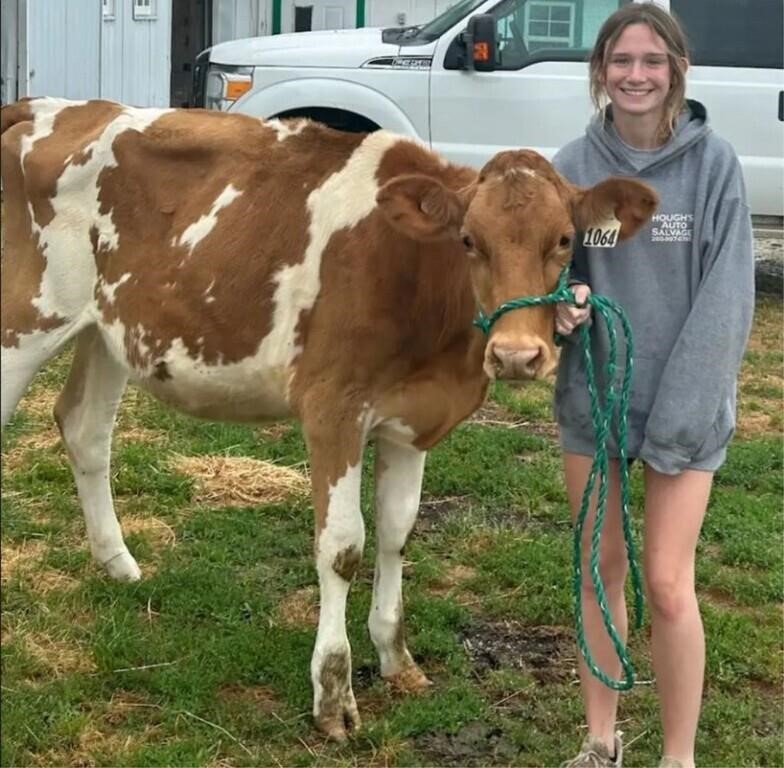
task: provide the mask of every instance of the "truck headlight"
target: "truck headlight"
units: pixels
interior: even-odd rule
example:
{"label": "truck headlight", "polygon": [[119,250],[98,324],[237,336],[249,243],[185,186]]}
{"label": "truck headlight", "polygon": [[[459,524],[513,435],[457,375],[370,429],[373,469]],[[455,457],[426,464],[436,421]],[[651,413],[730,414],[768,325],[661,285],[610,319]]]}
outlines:
{"label": "truck headlight", "polygon": [[243,95],[251,89],[253,82],[253,67],[231,67],[212,64],[207,78],[205,106],[209,109],[214,109],[226,111]]}

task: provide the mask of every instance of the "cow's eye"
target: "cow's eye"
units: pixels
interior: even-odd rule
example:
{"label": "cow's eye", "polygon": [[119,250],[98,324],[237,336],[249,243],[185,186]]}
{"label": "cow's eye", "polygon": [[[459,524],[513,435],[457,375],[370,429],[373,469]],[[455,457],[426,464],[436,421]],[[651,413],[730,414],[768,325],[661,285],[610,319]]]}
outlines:
{"label": "cow's eye", "polygon": [[467,234],[463,234],[462,239],[463,244],[467,250],[473,250],[475,245],[473,239]]}
{"label": "cow's eye", "polygon": [[562,236],[559,241],[559,246],[562,247],[568,247],[571,243],[571,238],[567,236]]}

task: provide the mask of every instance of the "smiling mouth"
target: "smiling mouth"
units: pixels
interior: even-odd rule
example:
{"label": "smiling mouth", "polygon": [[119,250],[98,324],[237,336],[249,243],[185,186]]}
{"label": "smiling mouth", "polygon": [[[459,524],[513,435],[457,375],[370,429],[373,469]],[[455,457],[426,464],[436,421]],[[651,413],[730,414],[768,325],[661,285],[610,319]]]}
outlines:
{"label": "smiling mouth", "polygon": [[637,89],[621,88],[622,92],[627,95],[634,96],[644,96],[649,94],[653,92],[652,89]]}

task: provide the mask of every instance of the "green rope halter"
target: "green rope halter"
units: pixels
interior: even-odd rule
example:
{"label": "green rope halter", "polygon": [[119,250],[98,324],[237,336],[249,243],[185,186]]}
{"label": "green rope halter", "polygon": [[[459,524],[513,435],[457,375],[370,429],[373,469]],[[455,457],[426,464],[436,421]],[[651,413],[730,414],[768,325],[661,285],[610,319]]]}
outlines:
{"label": "green rope halter", "polygon": [[[609,470],[607,446],[616,404],[618,416],[617,442],[620,473],[622,523],[635,600],[635,628],[641,627],[643,616],[643,598],[642,585],[633,538],[629,508],[629,469],[626,455],[628,406],[633,364],[633,344],[631,328],[623,309],[610,298],[591,293],[586,301],[604,322],[609,337],[609,354],[605,369],[606,388],[601,397],[597,390],[595,368],[591,353],[590,334],[587,322],[580,326],[580,338],[590,400],[596,451],[583,494],[580,508],[574,528],[573,557],[573,594],[578,646],[591,673],[608,687],[617,690],[629,690],[634,684],[635,673],[625,646],[613,623],[599,571],[599,544],[606,510]],[[612,642],[623,669],[623,679],[617,680],[610,677],[596,664],[588,647],[584,631],[582,604],[582,569],[581,542],[590,500],[597,476],[599,481],[596,515],[591,537],[589,564],[590,575],[606,631]],[[495,322],[504,314],[515,309],[564,302],[578,306],[573,292],[567,284],[568,267],[561,272],[556,290],[544,296],[523,297],[504,302],[487,317],[480,308],[474,324],[487,335]],[[619,394],[615,383],[617,344],[616,331],[613,314],[621,324],[626,345],[623,379]],[[560,344],[560,337],[556,336],[556,343]]]}

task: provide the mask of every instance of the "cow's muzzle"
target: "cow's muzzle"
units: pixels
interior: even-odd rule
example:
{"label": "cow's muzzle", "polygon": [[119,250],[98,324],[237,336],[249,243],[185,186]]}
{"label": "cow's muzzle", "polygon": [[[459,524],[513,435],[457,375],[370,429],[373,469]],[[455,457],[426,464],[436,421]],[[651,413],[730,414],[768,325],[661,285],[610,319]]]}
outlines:
{"label": "cow's muzzle", "polygon": [[491,379],[510,379],[514,380],[544,378],[552,372],[556,364],[555,354],[542,339],[534,338],[523,339],[518,344],[502,339],[497,341],[491,340],[487,345],[485,351],[484,370]]}

